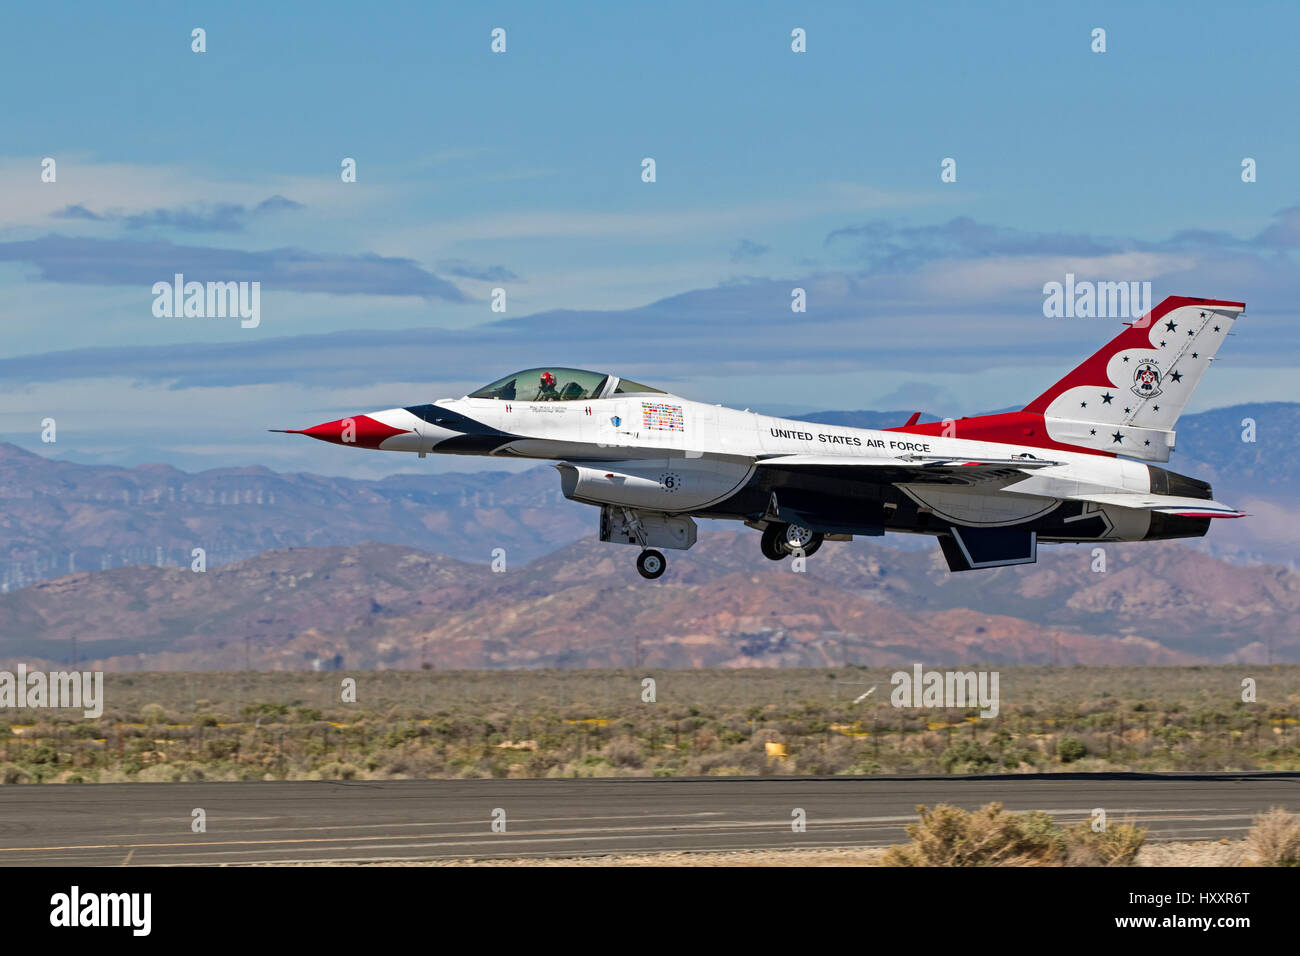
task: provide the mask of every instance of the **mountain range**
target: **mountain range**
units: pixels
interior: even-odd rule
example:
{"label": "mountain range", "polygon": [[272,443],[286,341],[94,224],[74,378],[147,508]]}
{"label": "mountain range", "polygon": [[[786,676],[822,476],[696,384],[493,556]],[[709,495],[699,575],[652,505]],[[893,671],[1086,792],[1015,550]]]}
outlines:
{"label": "mountain range", "polygon": [[207,572],[144,565],[67,575],[0,596],[0,661],[113,669],[378,668],[614,667],[791,666],[950,664],[1085,664],[1178,665],[1220,662],[1300,662],[1300,573],[1269,565],[1235,566],[1172,542],[1108,545],[1106,571],[1095,571],[1090,547],[1044,547],[1039,564],[951,576],[936,551],[903,551],[862,541],[826,544],[801,571],[761,559],[750,533],[717,530],[702,537],[693,551],[672,555],[670,574],[655,583],[642,580],[633,569],[633,549],[585,538],[551,553],[503,570],[386,543],[274,550]]}
{"label": "mountain range", "polygon": [[[755,533],[724,523],[704,522],[695,550],[670,554],[670,574],[653,584],[635,575],[632,549],[595,541],[596,510],[564,500],[553,469],[398,475],[372,481],[236,467],[189,473],[158,464],[125,468],[71,463],[0,444],[0,659],[65,665],[74,660],[115,668],[465,667],[680,666],[753,666],[941,662],[1172,664],[1300,660],[1300,581],[1296,569],[1295,435],[1300,429],[1300,404],[1239,405],[1183,418],[1174,469],[1214,481],[1216,495],[1255,516],[1216,524],[1207,537],[1184,542],[1107,545],[1107,571],[1094,571],[1091,547],[1044,546],[1037,565],[949,575],[931,538],[903,536],[827,544],[799,574],[761,558]],[[804,416],[809,420],[879,428],[905,419],[905,414],[862,411]],[[201,547],[207,570],[192,570]],[[1256,441],[1242,441],[1251,420]]]}

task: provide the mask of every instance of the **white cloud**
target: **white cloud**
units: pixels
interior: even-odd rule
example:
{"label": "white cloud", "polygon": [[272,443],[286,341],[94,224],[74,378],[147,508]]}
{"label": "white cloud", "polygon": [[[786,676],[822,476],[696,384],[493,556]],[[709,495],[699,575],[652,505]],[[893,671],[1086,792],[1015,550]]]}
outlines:
{"label": "white cloud", "polygon": [[[114,210],[132,212],[229,201],[251,207],[277,193],[305,205],[317,213],[327,209],[337,216],[349,215],[396,199],[400,192],[396,187],[359,181],[344,188],[335,170],[323,170],[320,176],[268,176],[253,182],[228,179],[188,167],[104,162],[86,153],[56,154],[56,183],[42,183],[40,157],[0,157],[0,183],[6,184],[0,202],[0,229],[68,229],[69,221],[54,215],[70,205],[82,205],[95,212]],[[115,228],[109,224],[77,221],[77,234],[97,236]]]}

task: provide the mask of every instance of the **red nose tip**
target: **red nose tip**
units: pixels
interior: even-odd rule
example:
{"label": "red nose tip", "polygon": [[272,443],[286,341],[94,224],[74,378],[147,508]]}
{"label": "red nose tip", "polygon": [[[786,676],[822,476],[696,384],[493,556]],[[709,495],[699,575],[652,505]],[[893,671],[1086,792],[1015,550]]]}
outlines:
{"label": "red nose tip", "polygon": [[390,426],[366,415],[355,416],[321,424],[302,430],[284,430],[288,433],[303,434],[323,441],[366,448],[379,448],[383,441],[395,435],[406,433],[410,430]]}

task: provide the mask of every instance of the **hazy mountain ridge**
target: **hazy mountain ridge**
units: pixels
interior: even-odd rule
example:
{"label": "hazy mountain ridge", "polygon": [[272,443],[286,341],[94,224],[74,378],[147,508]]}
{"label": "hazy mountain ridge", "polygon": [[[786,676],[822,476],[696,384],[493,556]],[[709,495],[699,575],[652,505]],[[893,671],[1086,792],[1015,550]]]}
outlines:
{"label": "hazy mountain ridge", "polygon": [[863,542],[825,545],[801,574],[761,558],[744,532],[705,535],[691,553],[671,555],[669,575],[654,583],[637,577],[631,548],[585,539],[501,574],[485,566],[387,544],[272,551],[208,572],[142,566],[75,574],[0,596],[0,662],[66,666],[74,659],[111,669],[303,668],[316,666],[469,668],[614,666],[693,667],[950,664],[1179,664],[1300,660],[1300,573],[1270,566],[1236,567],[1170,542],[1108,546],[1109,571],[1092,572],[1091,550],[1068,546],[1045,548],[1039,565],[950,576],[936,552],[906,552]]}
{"label": "hazy mountain ridge", "polygon": [[8,444],[0,444],[0,586],[6,590],[71,572],[146,563],[190,567],[193,548],[203,548],[210,567],[276,548],[357,544],[375,539],[490,561],[492,548],[505,547],[518,561],[541,555],[592,530],[595,514],[564,501],[555,472],[547,466],[515,474],[505,472],[408,474],[370,481],[297,473],[280,474],[261,467],[225,468],[190,474],[161,464],[127,468],[77,464],[42,457]]}

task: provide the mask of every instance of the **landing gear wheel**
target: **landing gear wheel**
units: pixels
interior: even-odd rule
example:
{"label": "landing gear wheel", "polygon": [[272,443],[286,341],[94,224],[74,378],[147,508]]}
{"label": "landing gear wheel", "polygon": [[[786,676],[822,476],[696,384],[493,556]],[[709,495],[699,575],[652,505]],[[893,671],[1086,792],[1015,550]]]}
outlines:
{"label": "landing gear wheel", "polygon": [[791,555],[801,553],[804,557],[809,556],[819,549],[824,539],[823,534],[815,532],[801,526],[790,524],[786,524],[778,536],[778,545]]}
{"label": "landing gear wheel", "polygon": [[805,545],[803,550],[805,556],[810,556],[820,548],[824,539],[823,533],[815,533],[812,539]]}
{"label": "landing gear wheel", "polygon": [[788,552],[784,551],[780,546],[778,537],[779,533],[784,526],[779,524],[770,524],[763,530],[760,545],[762,554],[770,560],[779,561],[788,556]]}
{"label": "landing gear wheel", "polygon": [[636,561],[637,570],[644,578],[653,580],[663,575],[666,569],[666,560],[663,554],[657,550],[649,549],[641,552]]}

